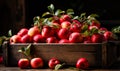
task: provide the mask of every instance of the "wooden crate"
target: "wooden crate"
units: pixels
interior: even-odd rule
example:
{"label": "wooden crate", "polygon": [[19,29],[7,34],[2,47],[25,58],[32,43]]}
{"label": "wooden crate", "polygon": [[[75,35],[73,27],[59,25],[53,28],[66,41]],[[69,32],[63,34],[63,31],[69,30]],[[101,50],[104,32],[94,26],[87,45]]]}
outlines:
{"label": "wooden crate", "polygon": [[[32,44],[31,49],[37,57],[42,57],[46,65],[47,65],[48,60],[53,57],[56,57],[57,58],[68,65],[72,65],[75,66],[76,62],[79,58],[83,57],[87,58],[90,64],[90,67],[108,67],[115,61],[116,57],[116,47],[114,46],[109,45],[106,43],[94,43],[90,44],[92,43],[86,44],[82,43],[68,44],[55,44],[53,43],[49,44],[43,43],[39,43],[37,44]],[[18,50],[21,48],[29,45],[29,43],[27,44],[15,43],[17,44],[9,44],[9,42],[4,42],[3,47],[4,62],[5,66],[17,66],[17,63],[20,58],[25,57],[25,56],[20,53],[18,53]],[[111,47],[108,47],[109,46]]]}
{"label": "wooden crate", "polygon": [[[117,49],[114,50],[113,48],[113,52],[116,52],[116,58],[117,58],[114,62],[113,64],[112,62],[112,67],[110,68],[120,68],[120,41],[113,41],[109,42],[108,48],[109,47],[115,47]],[[115,58],[111,58],[110,60],[109,58],[109,61],[114,59]],[[110,52],[109,51],[109,53],[110,53]],[[111,54],[112,54],[112,53],[111,52]]]}

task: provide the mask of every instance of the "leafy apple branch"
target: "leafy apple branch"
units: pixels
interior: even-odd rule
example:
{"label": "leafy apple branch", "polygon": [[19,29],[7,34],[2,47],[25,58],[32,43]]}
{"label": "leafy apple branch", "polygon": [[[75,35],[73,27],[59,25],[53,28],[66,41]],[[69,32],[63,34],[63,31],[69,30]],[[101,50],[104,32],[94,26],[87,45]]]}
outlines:
{"label": "leafy apple branch", "polygon": [[8,41],[12,35],[12,31],[11,28],[8,32],[8,36],[0,36],[0,49],[1,51],[0,52],[2,52],[2,45],[4,41]]}
{"label": "leafy apple branch", "polygon": [[31,52],[30,54],[31,50],[30,49],[32,44],[30,44],[26,47],[23,47],[17,51],[19,52],[26,56],[28,59],[31,59]]}

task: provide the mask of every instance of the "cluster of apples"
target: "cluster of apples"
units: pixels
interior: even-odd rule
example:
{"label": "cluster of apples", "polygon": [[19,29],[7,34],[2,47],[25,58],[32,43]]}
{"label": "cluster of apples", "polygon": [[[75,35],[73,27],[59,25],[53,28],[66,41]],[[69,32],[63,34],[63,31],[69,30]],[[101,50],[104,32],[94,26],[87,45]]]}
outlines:
{"label": "cluster of apples", "polygon": [[[44,26],[41,31],[40,28],[38,26],[34,26],[29,29],[25,28],[22,28],[17,34],[12,36],[10,39],[10,43],[87,43],[85,42],[89,43],[87,42],[92,43],[100,43],[104,41],[113,39],[113,33],[111,31],[107,31],[107,29],[105,28],[97,28],[99,27],[94,24],[98,24],[100,23],[95,23],[95,22],[88,26],[89,25],[84,25],[80,23],[80,22],[76,20],[71,20],[75,23],[73,24],[72,24],[68,21],[64,21],[60,24],[54,22],[54,24],[52,21],[52,24],[58,26],[56,27],[60,27],[61,28],[56,28],[48,26]],[[88,27],[90,28],[85,29],[87,30],[82,33],[80,32],[84,30],[81,29],[87,26]],[[98,33],[98,31],[101,31],[101,33]],[[92,31],[96,32],[96,33],[93,33]],[[97,32],[95,31],[97,30]]]}
{"label": "cluster of apples", "polygon": [[69,9],[66,11],[57,10],[54,14],[54,7],[51,3],[51,5],[47,7],[49,8],[50,12],[45,12],[42,16],[42,18],[39,16],[34,17],[34,26],[28,29],[26,28],[21,28],[21,29],[17,34],[12,36],[10,39],[10,43],[99,43],[110,40],[114,40],[115,39],[114,35],[111,31],[107,30],[107,28],[101,26],[101,23],[94,17],[98,16],[96,14],[92,14],[87,16],[85,15],[87,14],[83,13],[79,16],[74,16],[73,11],[72,9]]}
{"label": "cluster of apples", "polygon": [[[22,69],[30,68],[35,69],[39,69],[44,67],[44,62],[42,58],[38,57],[34,58],[33,58],[30,60],[26,58],[21,58],[18,62],[18,67]],[[63,67],[63,65],[59,59],[55,58],[51,58],[48,62],[48,67],[51,69],[58,69],[62,67]],[[81,69],[87,69],[89,66],[90,65],[87,59],[85,58],[79,58],[76,62],[76,68]]]}

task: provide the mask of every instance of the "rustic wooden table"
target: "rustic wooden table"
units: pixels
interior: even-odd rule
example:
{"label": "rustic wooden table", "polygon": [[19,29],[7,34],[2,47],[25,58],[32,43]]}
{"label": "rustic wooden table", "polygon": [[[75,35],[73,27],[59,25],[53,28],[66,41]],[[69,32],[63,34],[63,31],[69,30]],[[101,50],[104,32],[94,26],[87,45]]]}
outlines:
{"label": "rustic wooden table", "polygon": [[[51,69],[21,69],[18,67],[5,67],[4,65],[0,65],[0,71],[55,71]],[[96,68],[85,70],[79,70],[66,68],[64,69],[60,69],[56,71],[120,71],[120,68],[108,69],[94,69]]]}

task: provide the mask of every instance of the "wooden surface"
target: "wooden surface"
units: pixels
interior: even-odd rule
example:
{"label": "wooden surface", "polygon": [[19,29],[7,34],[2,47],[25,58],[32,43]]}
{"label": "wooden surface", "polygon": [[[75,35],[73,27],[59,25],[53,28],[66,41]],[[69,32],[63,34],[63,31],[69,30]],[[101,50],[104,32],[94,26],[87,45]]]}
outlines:
{"label": "wooden surface", "polygon": [[[109,68],[104,69],[100,68],[90,68],[86,70],[81,70],[73,69],[69,67],[57,70],[58,71],[120,71],[120,65],[116,65],[118,64],[115,65],[112,67],[108,69]],[[2,64],[0,64],[0,71],[55,71],[55,70],[47,68],[39,69],[21,69],[18,67],[7,67]]]}
{"label": "wooden surface", "polygon": [[[46,69],[21,69],[18,67],[6,67],[2,65],[0,65],[0,71],[55,71],[53,70],[48,68]],[[65,69],[60,69],[56,71],[120,71],[120,68],[119,68],[115,69],[117,68],[111,69],[97,69],[93,68],[95,69],[82,70],[78,70],[74,69],[64,68]]]}

